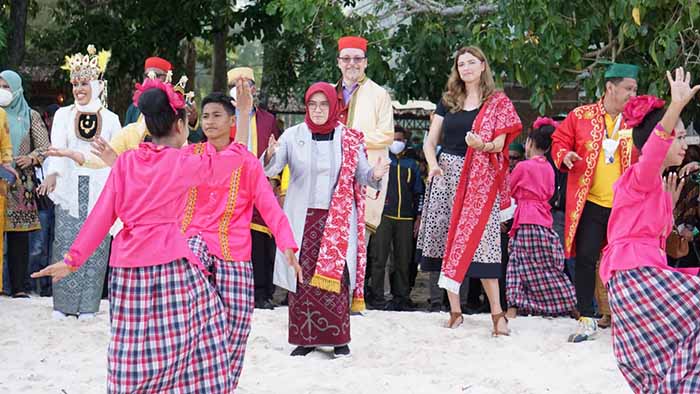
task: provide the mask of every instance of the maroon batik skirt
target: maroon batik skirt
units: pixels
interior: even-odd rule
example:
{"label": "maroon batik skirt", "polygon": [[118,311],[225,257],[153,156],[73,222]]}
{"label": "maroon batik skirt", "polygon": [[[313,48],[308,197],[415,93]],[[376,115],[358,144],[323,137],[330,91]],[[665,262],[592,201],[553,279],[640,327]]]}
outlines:
{"label": "maroon batik skirt", "polygon": [[297,284],[297,293],[289,292],[289,343],[293,345],[310,347],[323,346],[341,346],[350,343],[350,304],[348,278],[345,274],[340,293],[331,292],[309,285],[310,280],[314,274],[328,211],[320,209],[308,209],[300,252],[299,262],[302,267],[304,282]]}

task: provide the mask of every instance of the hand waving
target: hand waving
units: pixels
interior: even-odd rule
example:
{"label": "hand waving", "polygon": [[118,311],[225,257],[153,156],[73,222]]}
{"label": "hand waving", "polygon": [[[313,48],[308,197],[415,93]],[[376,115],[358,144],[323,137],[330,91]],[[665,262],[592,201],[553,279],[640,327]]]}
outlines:
{"label": "hand waving", "polygon": [[691,80],[691,76],[689,72],[684,72],[684,68],[680,67],[675,70],[675,78],[672,78],[671,72],[667,71],[666,74],[671,90],[672,101],[677,102],[685,106],[700,90],[700,85],[697,85],[691,88],[690,84]]}

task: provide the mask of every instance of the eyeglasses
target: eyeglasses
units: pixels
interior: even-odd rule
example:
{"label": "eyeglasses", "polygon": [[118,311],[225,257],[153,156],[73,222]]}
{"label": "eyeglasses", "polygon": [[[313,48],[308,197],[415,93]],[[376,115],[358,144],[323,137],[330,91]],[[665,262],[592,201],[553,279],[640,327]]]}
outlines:
{"label": "eyeglasses", "polygon": [[359,64],[360,63],[367,58],[365,57],[338,57],[338,60],[345,64],[349,64],[351,62],[355,64]]}
{"label": "eyeglasses", "polygon": [[474,60],[469,60],[471,61],[463,62],[458,62],[457,65],[458,67],[462,67],[467,66],[472,67],[476,65],[478,65],[482,63],[482,61]]}
{"label": "eyeglasses", "polygon": [[330,104],[326,101],[318,103],[319,102],[309,101],[311,102],[307,103],[307,108],[311,111],[315,111],[319,109],[323,111],[325,111],[329,109]]}

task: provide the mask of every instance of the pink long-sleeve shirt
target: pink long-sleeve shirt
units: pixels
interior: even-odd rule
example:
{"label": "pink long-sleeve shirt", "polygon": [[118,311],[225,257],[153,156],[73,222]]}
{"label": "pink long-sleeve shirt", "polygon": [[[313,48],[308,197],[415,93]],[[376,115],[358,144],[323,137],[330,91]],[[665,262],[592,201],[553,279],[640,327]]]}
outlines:
{"label": "pink long-sleeve shirt", "polygon": [[664,159],[673,141],[673,137],[661,131],[654,130],[645,144],[639,161],[628,169],[614,185],[614,200],[607,230],[608,246],[604,249],[600,267],[601,280],[606,284],[616,271],[633,269],[641,267],[651,267],[670,270],[694,275],[698,275],[698,268],[676,269],[668,266],[665,248],[666,239],[673,228],[673,203],[671,193],[664,191],[661,174]]}
{"label": "pink long-sleeve shirt", "polygon": [[513,238],[521,224],[537,224],[551,229],[553,221],[549,202],[554,192],[554,170],[544,156],[537,156],[528,160],[518,163],[512,172],[510,178],[511,195],[516,201],[517,207],[514,214],[510,236]]}
{"label": "pink long-sleeve shirt", "polygon": [[[234,142],[223,151],[230,154],[226,156],[228,175],[216,178],[211,178],[190,191],[187,203],[183,213],[182,227],[187,237],[200,234],[212,254],[226,261],[251,261],[251,232],[250,228],[254,206],[258,210],[274,237],[277,248],[283,251],[290,249],[296,252],[297,248],[290,225],[265,175],[259,160],[249,152],[245,146]],[[201,146],[197,144],[184,148],[191,152],[201,151]]]}
{"label": "pink long-sleeve shirt", "polygon": [[78,267],[86,261],[102,241],[116,219],[120,218],[125,225],[112,242],[110,265],[114,267],[139,267],[159,265],[183,258],[202,268],[201,263],[189,249],[184,234],[180,231],[179,216],[190,188],[213,178],[226,177],[226,156],[231,153],[218,153],[208,145],[202,154],[192,154],[187,151],[142,142],[138,149],[126,152],[119,156],[112,169],[106,184],[94,208],[89,215],[65,258],[67,264]]}

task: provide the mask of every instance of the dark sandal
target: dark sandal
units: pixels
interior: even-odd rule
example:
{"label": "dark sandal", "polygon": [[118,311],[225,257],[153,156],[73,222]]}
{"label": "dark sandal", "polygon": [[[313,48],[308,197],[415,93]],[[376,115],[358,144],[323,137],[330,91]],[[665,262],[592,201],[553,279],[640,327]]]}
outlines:
{"label": "dark sandal", "polygon": [[457,328],[462,325],[464,321],[463,316],[461,312],[450,312],[450,318],[446,326],[448,328],[453,329]]}
{"label": "dark sandal", "polygon": [[498,323],[500,319],[504,319],[506,323],[508,323],[508,319],[505,312],[501,312],[501,313],[491,315],[493,324],[493,327],[492,336],[509,336],[510,334],[510,330],[508,329],[507,331],[503,332],[498,330]]}

